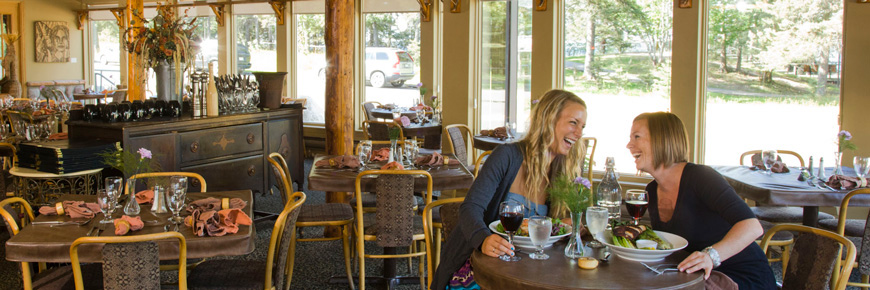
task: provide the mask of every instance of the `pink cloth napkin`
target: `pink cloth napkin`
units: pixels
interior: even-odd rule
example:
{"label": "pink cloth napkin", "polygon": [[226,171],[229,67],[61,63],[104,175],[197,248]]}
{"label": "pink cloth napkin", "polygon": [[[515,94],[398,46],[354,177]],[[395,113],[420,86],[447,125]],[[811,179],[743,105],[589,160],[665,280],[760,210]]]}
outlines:
{"label": "pink cloth napkin", "polygon": [[[86,203],[83,201],[63,201],[62,206],[66,215],[67,215],[71,218],[93,218],[100,210],[100,206],[96,203]],[[39,208],[39,213],[43,215],[57,215],[57,209],[53,206],[43,206]]]}
{"label": "pink cloth napkin", "polygon": [[[776,173],[786,173],[790,172],[786,164],[782,162],[781,158],[777,155],[777,159],[771,167],[771,172]],[[752,154],[751,161],[753,165],[750,169],[757,170],[766,170],[760,153]]]}
{"label": "pink cloth napkin", "polygon": [[389,159],[390,149],[391,148],[382,148],[375,150],[373,150],[372,155],[370,158],[371,161],[384,161]]}
{"label": "pink cloth napkin", "polygon": [[136,193],[135,196],[137,203],[141,204],[146,203],[151,203],[153,200],[154,196],[154,192],[152,189],[148,189]]}
{"label": "pink cloth napkin", "polygon": [[115,232],[115,236],[121,236],[126,234],[131,231],[136,231],[140,230],[144,227],[144,223],[142,221],[140,217],[130,217],[124,214],[122,217],[114,220]]}
{"label": "pink cloth napkin", "polygon": [[337,156],[329,159],[325,159],[319,160],[315,163],[315,166],[320,167],[328,167],[347,168],[351,168],[355,169],[360,167],[359,159],[355,156],[351,155],[345,155],[341,156]]}
{"label": "pink cloth napkin", "polygon": [[490,137],[502,139],[507,138],[507,130],[503,127],[497,127],[497,128],[490,130],[481,130],[480,134],[484,136],[488,136]]}
{"label": "pink cloth napkin", "polygon": [[839,175],[832,175],[826,183],[829,186],[836,189],[849,190],[861,187],[867,187],[867,180],[866,178],[862,180],[862,178],[849,176]]}
{"label": "pink cloth napkin", "polygon": [[381,105],[376,108],[382,109],[391,110],[392,110],[396,108],[397,106],[393,104],[384,104],[386,105]]}
{"label": "pink cloth napkin", "polygon": [[[190,203],[187,207],[187,212],[193,212],[196,210],[208,211],[209,210],[222,210],[222,200],[218,198],[210,197],[202,199],[196,200]],[[230,198],[229,201],[229,209],[241,209],[246,206],[246,202],[238,198]]]}
{"label": "pink cloth napkin", "polygon": [[419,105],[410,108],[411,111],[426,110],[431,110],[431,107],[423,105]]}
{"label": "pink cloth napkin", "polygon": [[394,162],[390,162],[381,167],[381,170],[403,170],[405,169],[403,165],[400,163],[396,161],[392,161]]}
{"label": "pink cloth napkin", "polygon": [[232,234],[237,233],[240,225],[251,225],[252,221],[249,216],[238,208],[231,208],[218,211],[212,210],[196,210],[189,216],[185,218],[184,222],[186,226],[193,228],[194,233],[198,236],[223,236],[227,234]]}
{"label": "pink cloth napkin", "polygon": [[411,122],[409,118],[406,116],[402,116],[400,117],[394,120],[394,121],[404,127],[405,127],[409,126]]}
{"label": "pink cloth napkin", "polygon": [[444,156],[437,152],[435,152],[431,155],[419,157],[415,160],[415,165],[420,166],[427,165],[432,166],[436,166],[450,164],[460,164],[459,160],[455,159],[451,159],[448,157]]}

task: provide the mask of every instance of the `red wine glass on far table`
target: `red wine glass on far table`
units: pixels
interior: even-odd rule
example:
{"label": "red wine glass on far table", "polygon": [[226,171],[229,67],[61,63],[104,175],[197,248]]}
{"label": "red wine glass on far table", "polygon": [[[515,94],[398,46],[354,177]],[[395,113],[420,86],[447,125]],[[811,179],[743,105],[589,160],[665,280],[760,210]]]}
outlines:
{"label": "red wine glass on far table", "polygon": [[[512,240],[515,233],[520,227],[522,225],[524,216],[524,208],[522,204],[516,201],[508,200],[510,201],[505,201],[500,204],[499,217],[501,223],[508,235],[508,240],[512,245]],[[518,261],[521,259],[516,255],[511,256],[509,255],[502,255],[499,259],[506,261]]]}
{"label": "red wine glass on far table", "polygon": [[644,190],[628,190],[626,194],[625,202],[626,208],[629,214],[633,219],[633,224],[638,226],[638,221],[645,213],[647,209],[648,205],[648,193]]}

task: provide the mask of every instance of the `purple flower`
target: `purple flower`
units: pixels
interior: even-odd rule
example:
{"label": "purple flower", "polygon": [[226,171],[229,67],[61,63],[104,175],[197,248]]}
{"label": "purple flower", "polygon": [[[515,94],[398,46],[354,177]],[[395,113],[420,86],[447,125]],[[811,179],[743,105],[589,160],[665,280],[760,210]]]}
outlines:
{"label": "purple flower", "polygon": [[148,159],[152,158],[152,154],[151,151],[144,148],[140,148],[137,152],[140,154],[141,158],[148,158]]}
{"label": "purple flower", "polygon": [[421,88],[423,85],[423,83],[419,83],[415,86],[418,88]]}
{"label": "purple flower", "polygon": [[574,181],[575,184],[581,184],[587,188],[590,188],[591,190],[592,185],[590,181],[588,179],[581,177],[577,177]]}
{"label": "purple flower", "polygon": [[436,95],[432,95],[431,97],[433,100],[437,99],[437,96]]}
{"label": "purple flower", "polygon": [[532,100],[531,103],[533,105],[535,105],[539,103],[541,101],[537,99],[534,100]]}
{"label": "purple flower", "polygon": [[838,137],[843,139],[844,140],[851,140],[852,136],[850,132],[845,130],[843,130],[838,133]]}

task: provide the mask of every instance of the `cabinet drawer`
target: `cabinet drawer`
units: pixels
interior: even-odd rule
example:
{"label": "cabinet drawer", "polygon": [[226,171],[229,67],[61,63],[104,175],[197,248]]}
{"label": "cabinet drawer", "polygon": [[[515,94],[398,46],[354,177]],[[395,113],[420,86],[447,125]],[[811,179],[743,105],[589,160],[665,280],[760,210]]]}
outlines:
{"label": "cabinet drawer", "polygon": [[191,132],[185,132],[180,134],[181,150],[181,162],[185,163],[200,160],[254,151],[262,151],[263,147],[263,135],[261,123],[225,127]]}
{"label": "cabinet drawer", "polygon": [[255,194],[262,192],[264,184],[264,159],[263,155],[242,158],[196,166],[183,167],[181,171],[196,172],[203,176],[207,184],[207,191],[223,191],[251,189]]}

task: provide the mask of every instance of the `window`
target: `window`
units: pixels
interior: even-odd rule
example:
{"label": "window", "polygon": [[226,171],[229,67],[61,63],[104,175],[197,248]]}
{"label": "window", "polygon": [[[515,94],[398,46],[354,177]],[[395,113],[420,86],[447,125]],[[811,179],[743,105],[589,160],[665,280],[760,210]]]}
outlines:
{"label": "window", "polygon": [[[420,23],[419,6],[414,9],[400,13],[383,13],[383,11],[401,11],[401,5],[392,5],[396,3],[378,1],[370,1],[364,7],[364,11],[378,11],[378,13],[364,13],[365,29],[364,43],[366,59],[363,63],[366,83],[364,101],[376,101],[383,104],[394,104],[404,107],[410,107],[419,103],[420,93],[416,86],[420,81],[420,64],[419,60],[420,50]],[[408,3],[417,4],[413,1],[403,1]],[[430,89],[432,84],[427,84]]]}
{"label": "window", "polygon": [[235,58],[236,73],[249,73],[253,71],[273,72],[277,72],[277,26],[276,17],[268,4],[243,4],[234,6],[235,39]]}
{"label": "window", "polygon": [[104,21],[91,21],[93,53],[93,66],[94,76],[93,80],[96,91],[101,91],[106,89],[113,90],[121,83],[120,74],[120,64],[122,52],[121,50],[119,29],[115,20],[106,20]]}
{"label": "window", "polygon": [[305,123],[325,123],[325,80],[327,65],[325,51],[325,14],[296,14],[296,84],[296,93],[298,98],[305,98],[307,108],[303,113],[303,119]]}
{"label": "window", "polygon": [[215,67],[215,71],[219,71],[218,52],[217,29],[217,24],[214,16],[201,16],[196,18],[195,23],[196,27],[194,34],[198,36],[200,41],[199,46],[200,51],[198,56],[196,56],[194,64],[196,69],[208,70],[208,62],[214,62]]}
{"label": "window", "polygon": [[592,1],[568,0],[565,4],[565,65],[565,89],[579,95],[588,105],[589,115],[584,133],[586,137],[596,137],[598,141],[594,169],[603,170],[605,157],[614,157],[616,170],[624,172],[635,172],[634,159],[625,147],[633,120],[639,114],[645,112],[668,111],[670,107],[672,17],[673,1],[662,0],[608,1]]}
{"label": "window", "polygon": [[[711,0],[708,20],[707,51],[705,164],[738,164],[738,157],[742,152],[759,149],[785,149],[799,152],[805,159],[811,155],[832,160],[836,147],[835,143],[838,130],[840,63],[842,56],[843,2],[822,0],[765,2],[759,1]],[[783,158],[788,165],[797,165],[787,158]],[[808,131],[814,138],[807,138]]]}

